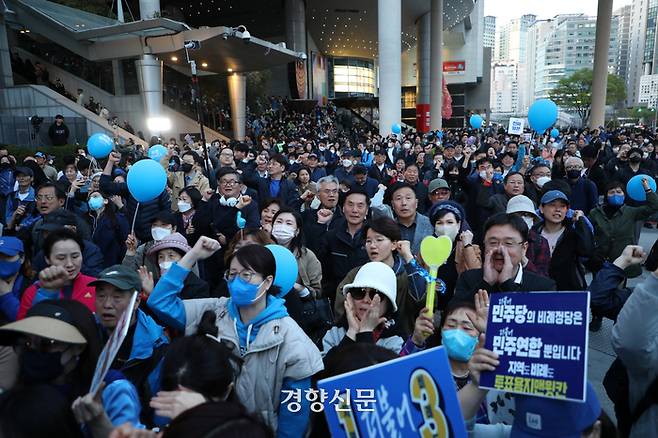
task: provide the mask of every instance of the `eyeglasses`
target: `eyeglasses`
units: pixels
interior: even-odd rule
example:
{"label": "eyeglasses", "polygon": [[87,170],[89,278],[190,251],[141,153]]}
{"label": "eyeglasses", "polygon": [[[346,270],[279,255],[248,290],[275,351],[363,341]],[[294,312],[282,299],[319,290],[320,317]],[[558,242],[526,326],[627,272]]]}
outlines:
{"label": "eyeglasses", "polygon": [[45,200],[46,201],[51,201],[55,199],[57,197],[54,195],[37,195],[36,198],[39,201]]}
{"label": "eyeglasses", "polygon": [[320,191],[328,195],[334,194],[333,195],[339,194],[338,193],[338,189],[324,189]]}
{"label": "eyeglasses", "polygon": [[245,282],[250,283],[256,273],[250,270],[245,270],[238,272],[230,272],[228,269],[224,274],[224,279],[228,282],[233,281],[237,275],[239,278]]}
{"label": "eyeglasses", "polygon": [[502,242],[496,239],[490,239],[485,241],[485,246],[491,248],[498,247],[501,245],[505,246],[507,248],[513,248],[517,245],[521,245],[525,242],[517,242],[511,239],[502,241]]}
{"label": "eyeglasses", "polygon": [[230,180],[228,181],[220,181],[220,185],[225,186],[232,186],[240,183],[239,182],[238,180]]}
{"label": "eyeglasses", "polygon": [[361,288],[349,288],[348,292],[354,300],[360,300],[364,299],[367,294],[372,301],[377,294],[383,302],[386,297],[386,295],[374,289],[370,288],[363,287]]}

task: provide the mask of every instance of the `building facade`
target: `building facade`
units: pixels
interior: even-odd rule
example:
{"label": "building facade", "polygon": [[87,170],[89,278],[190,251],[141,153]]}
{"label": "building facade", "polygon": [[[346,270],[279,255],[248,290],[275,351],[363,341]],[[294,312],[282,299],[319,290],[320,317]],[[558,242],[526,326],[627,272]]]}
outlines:
{"label": "building facade", "polygon": [[658,23],[656,19],[658,11],[658,0],[633,0],[631,6],[629,52],[627,84],[627,106],[636,106],[639,102],[639,92],[641,77],[645,75],[658,74],[658,45],[656,41],[658,34],[657,29]]}
{"label": "building facade", "polygon": [[496,16],[484,16],[484,37],[483,41],[484,47],[494,49],[496,41]]}
{"label": "building facade", "polygon": [[654,109],[658,109],[658,74],[651,75],[643,75],[640,80],[640,83],[638,97],[638,103],[643,106]]}

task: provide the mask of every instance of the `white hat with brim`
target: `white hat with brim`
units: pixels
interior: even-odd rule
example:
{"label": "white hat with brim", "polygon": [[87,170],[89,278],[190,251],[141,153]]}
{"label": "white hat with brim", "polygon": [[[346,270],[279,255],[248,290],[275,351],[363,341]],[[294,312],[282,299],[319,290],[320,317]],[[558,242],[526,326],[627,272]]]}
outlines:
{"label": "white hat with brim", "polygon": [[397,293],[397,278],[393,270],[387,265],[381,262],[369,262],[362,266],[358,271],[352,283],[347,284],[343,287],[342,291],[345,296],[351,288],[372,288],[384,294],[390,300],[394,313],[398,309],[396,301]]}
{"label": "white hat with brim", "polygon": [[0,327],[0,343],[6,339],[14,337],[21,334],[32,335],[64,343],[75,344],[86,344],[87,341],[77,328],[73,325],[61,320],[44,316],[29,316],[21,320],[10,323]]}

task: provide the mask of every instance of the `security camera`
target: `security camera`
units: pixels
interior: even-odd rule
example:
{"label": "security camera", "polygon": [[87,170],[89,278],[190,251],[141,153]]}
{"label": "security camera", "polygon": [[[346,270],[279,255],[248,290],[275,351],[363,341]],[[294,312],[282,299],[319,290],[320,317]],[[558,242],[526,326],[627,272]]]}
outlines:
{"label": "security camera", "polygon": [[190,50],[198,50],[200,47],[200,42],[197,40],[188,40],[184,41],[184,48]]}
{"label": "security camera", "polygon": [[250,32],[245,29],[242,33],[242,35],[241,37],[244,42],[247,43],[250,41],[251,37]]}
{"label": "security camera", "polygon": [[228,40],[229,36],[229,33],[225,32],[224,31],[221,35],[222,39],[224,40]]}
{"label": "security camera", "polygon": [[303,61],[307,59],[307,57],[306,53],[301,52],[299,55],[299,58]]}

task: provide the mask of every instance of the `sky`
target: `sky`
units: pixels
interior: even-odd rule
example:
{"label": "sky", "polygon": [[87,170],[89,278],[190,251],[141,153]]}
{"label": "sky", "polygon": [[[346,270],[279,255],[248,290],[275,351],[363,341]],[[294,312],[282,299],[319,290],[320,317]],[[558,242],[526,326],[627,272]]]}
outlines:
{"label": "sky", "polygon": [[[484,3],[484,15],[492,15],[497,17],[497,24],[503,24],[514,18],[517,18],[525,14],[533,14],[537,15],[539,19],[551,18],[557,14],[576,13],[583,13],[596,17],[598,0],[482,0]],[[614,0],[613,6],[613,10],[625,5],[632,3],[632,0]]]}

